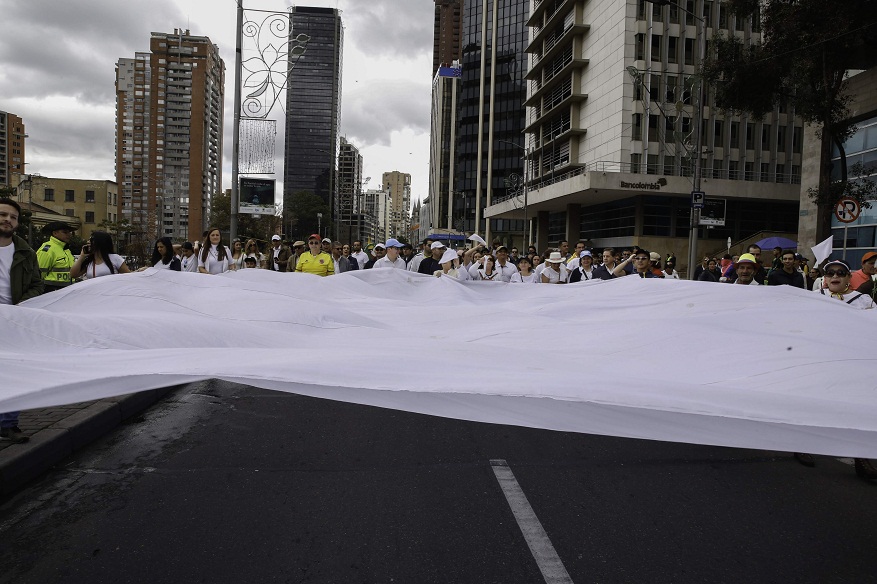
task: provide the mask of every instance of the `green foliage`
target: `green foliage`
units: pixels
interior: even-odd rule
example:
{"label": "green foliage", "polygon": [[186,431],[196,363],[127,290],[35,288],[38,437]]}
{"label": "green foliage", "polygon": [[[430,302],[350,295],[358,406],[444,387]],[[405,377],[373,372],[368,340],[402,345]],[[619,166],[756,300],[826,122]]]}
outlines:
{"label": "green foliage", "polygon": [[[290,207],[284,211],[287,215],[287,224],[291,227],[292,233],[288,236],[292,239],[294,234],[302,239],[306,238],[309,234],[316,233],[320,230],[324,233],[331,233],[331,221],[329,205],[320,197],[309,191],[300,191],[292,195]],[[318,221],[317,214],[322,213],[322,219]]]}
{"label": "green foliage", "polygon": [[841,199],[852,199],[858,202],[861,208],[868,209],[872,207],[872,201],[877,199],[877,184],[868,176],[877,173],[877,168],[864,166],[861,162],[858,162],[849,169],[849,180],[841,180],[830,183],[828,189],[808,188],[808,197],[817,205],[823,207],[832,207]]}
{"label": "green foliage", "polygon": [[[761,117],[780,104],[788,105],[808,124],[818,125],[823,142],[820,164],[822,168],[820,186],[812,197],[824,209],[835,204],[838,193],[859,193],[860,186],[849,186],[843,142],[857,130],[849,121],[851,96],[847,92],[846,77],[848,70],[866,68],[877,64],[877,13],[874,0],[847,0],[836,2],[821,0],[729,0],[728,7],[738,15],[755,13],[763,32],[763,43],[747,47],[739,38],[727,35],[715,37],[703,68],[704,79],[715,89],[717,107],[728,111]],[[841,150],[841,182],[831,185],[830,174],[832,144]]]}

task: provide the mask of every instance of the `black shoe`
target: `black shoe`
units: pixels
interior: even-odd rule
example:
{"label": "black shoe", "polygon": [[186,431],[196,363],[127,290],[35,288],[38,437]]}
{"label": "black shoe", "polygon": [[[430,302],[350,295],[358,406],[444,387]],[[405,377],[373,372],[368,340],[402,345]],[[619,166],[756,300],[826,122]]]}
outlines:
{"label": "black shoe", "polygon": [[863,479],[870,480],[877,480],[877,468],[869,459],[859,458],[855,459],[855,469],[857,476]]}
{"label": "black shoe", "polygon": [[815,467],[815,461],[812,455],[807,453],[794,453],[794,458],[801,464],[808,467]]}
{"label": "black shoe", "polygon": [[29,441],[28,437],[24,436],[20,428],[16,426],[9,428],[4,428],[0,429],[0,439],[10,441],[14,444],[21,444]]}

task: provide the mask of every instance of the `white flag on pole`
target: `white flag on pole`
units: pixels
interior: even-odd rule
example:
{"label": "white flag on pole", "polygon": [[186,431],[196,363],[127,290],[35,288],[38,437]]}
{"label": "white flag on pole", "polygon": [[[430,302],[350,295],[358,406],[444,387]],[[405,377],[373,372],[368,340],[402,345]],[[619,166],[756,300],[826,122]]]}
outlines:
{"label": "white flag on pole", "polygon": [[827,239],[811,248],[815,256],[813,265],[814,267],[818,266],[826,259],[830,256],[833,250],[833,236],[829,236]]}

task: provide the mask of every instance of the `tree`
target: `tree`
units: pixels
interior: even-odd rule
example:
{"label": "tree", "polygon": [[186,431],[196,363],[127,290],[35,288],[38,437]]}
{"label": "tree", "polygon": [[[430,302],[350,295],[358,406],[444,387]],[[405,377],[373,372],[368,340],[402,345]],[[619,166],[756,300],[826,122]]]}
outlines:
{"label": "tree", "polygon": [[[285,210],[289,217],[288,222],[293,232],[301,235],[302,239],[312,233],[327,232],[331,232],[331,219],[329,211],[329,205],[320,197],[309,191],[301,191],[293,194],[289,208]],[[322,219],[318,220],[317,213],[322,213]]]}
{"label": "tree", "polygon": [[[820,0],[729,0],[728,8],[739,15],[755,14],[753,19],[762,27],[762,42],[750,45],[733,35],[719,35],[713,38],[712,47],[703,67],[704,78],[715,90],[716,104],[719,108],[738,113],[745,112],[760,118],[781,104],[788,104],[808,124],[818,126],[818,136],[821,140],[819,185],[808,193],[821,212],[818,238],[825,237],[830,230],[830,210],[840,197],[856,198],[863,207],[870,207],[869,198],[874,193],[874,185],[859,170],[858,180],[850,181],[843,144],[857,129],[849,120],[851,97],[847,91],[847,74],[850,69],[864,69],[877,63],[877,11],[874,0],[846,0],[835,2]],[[840,180],[832,182],[832,148],[837,148],[841,155]]]}
{"label": "tree", "polygon": [[134,229],[130,222],[126,217],[119,220],[113,221],[106,219],[102,220],[97,226],[98,230],[108,232],[112,237],[116,248],[119,254],[124,255],[128,253],[127,247],[129,246]]}

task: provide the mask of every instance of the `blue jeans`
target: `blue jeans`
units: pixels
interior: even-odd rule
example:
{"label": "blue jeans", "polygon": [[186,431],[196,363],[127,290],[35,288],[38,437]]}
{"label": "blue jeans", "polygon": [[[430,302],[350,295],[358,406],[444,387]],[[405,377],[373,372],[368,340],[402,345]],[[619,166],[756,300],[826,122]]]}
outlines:
{"label": "blue jeans", "polygon": [[17,412],[0,413],[0,428],[10,428],[18,426],[19,416],[20,412],[16,411]]}

